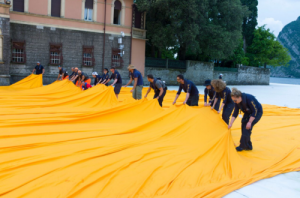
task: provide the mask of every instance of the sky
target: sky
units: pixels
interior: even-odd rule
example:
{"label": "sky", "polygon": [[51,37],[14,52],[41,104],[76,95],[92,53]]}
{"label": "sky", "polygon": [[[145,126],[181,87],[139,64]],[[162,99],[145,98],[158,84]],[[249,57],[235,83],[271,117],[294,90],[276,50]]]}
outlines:
{"label": "sky", "polygon": [[267,29],[268,28],[277,36],[284,26],[293,21],[297,20],[297,19],[300,15],[300,0],[258,0],[259,5],[258,6],[258,25],[261,26],[265,24],[266,24]]}

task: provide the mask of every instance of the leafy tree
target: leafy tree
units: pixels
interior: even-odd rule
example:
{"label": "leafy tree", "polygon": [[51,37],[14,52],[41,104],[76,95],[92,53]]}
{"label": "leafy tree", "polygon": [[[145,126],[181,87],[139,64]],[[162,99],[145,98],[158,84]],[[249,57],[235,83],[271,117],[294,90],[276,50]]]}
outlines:
{"label": "leafy tree", "polygon": [[248,15],[244,17],[242,27],[243,31],[244,47],[243,45],[245,53],[247,50],[247,46],[250,46],[252,43],[253,38],[253,34],[258,23],[257,24],[258,10],[257,8],[258,4],[258,0],[241,0],[242,5],[247,6],[247,7],[249,11]]}
{"label": "leafy tree", "polygon": [[152,50],[152,56],[155,56],[154,49],[159,49],[158,57],[161,57],[161,51],[173,46],[179,46],[178,53],[178,58],[181,60],[185,60],[187,54],[194,53],[196,58],[212,59],[213,58],[222,59],[232,55],[234,50],[239,45],[239,41],[242,37],[242,29],[241,25],[244,17],[247,12],[247,8],[242,6],[240,0],[168,0],[136,0],[139,10],[146,10],[147,12],[146,24],[147,28],[147,37]]}
{"label": "leafy tree", "polygon": [[254,32],[254,36],[253,40],[252,45],[248,47],[248,51],[247,56],[250,60],[250,64],[254,64],[251,66],[265,66],[269,65],[276,66],[286,66],[291,59],[290,55],[289,54],[288,49],[284,48],[279,41],[277,41],[275,36],[271,31],[270,33],[270,29],[266,29],[265,26],[262,26],[257,28]]}

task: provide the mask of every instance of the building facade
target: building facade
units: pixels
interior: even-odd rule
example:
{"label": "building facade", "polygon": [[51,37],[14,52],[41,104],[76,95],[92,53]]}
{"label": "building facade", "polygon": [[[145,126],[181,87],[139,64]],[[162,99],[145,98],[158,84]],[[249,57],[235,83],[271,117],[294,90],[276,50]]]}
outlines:
{"label": "building facade", "polygon": [[38,60],[45,67],[44,84],[52,83],[56,78],[58,73],[58,65],[62,66],[70,72],[72,67],[76,67],[90,75],[94,71],[102,73],[103,68],[114,66],[118,69],[124,78],[128,78],[127,65],[134,64],[143,74],[145,69],[145,45],[146,41],[145,18],[145,13],[139,12],[133,2],[133,0],[0,0],[0,85],[6,85],[18,81],[31,73]]}

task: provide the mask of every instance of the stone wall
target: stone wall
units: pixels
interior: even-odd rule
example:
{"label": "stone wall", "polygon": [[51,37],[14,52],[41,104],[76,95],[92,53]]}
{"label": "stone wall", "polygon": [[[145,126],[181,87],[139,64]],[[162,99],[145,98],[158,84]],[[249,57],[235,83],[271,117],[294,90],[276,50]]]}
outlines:
{"label": "stone wall", "polygon": [[163,79],[169,85],[177,85],[176,78],[178,74],[183,74],[185,78],[193,81],[197,85],[203,85],[205,80],[210,79],[218,79],[220,73],[224,74],[223,75],[223,80],[229,85],[269,85],[270,75],[270,70],[268,69],[253,67],[243,66],[239,66],[237,72],[221,71],[214,71],[214,63],[208,63],[193,61],[187,61],[187,69],[185,70],[172,69],[160,68],[146,67],[145,72],[145,76],[144,81],[147,86],[149,84],[146,77],[147,74],[151,74],[155,76],[155,77],[159,77]]}
{"label": "stone wall", "polygon": [[[36,26],[19,24],[12,23],[10,26],[11,32],[10,36],[13,41],[25,41],[26,60],[26,64],[11,64],[10,69],[10,73],[12,76],[11,83],[16,82],[16,80],[23,76],[24,77],[30,74],[36,65],[37,60],[45,67],[45,74],[43,78],[44,84],[49,84],[58,76],[58,67],[49,65],[50,53],[49,51],[50,47],[50,43],[62,43],[62,48],[63,62],[61,65],[71,73],[71,67],[77,67],[84,72],[91,76],[92,71],[96,71],[102,74],[103,41],[103,33],[98,33],[88,32],[45,27],[41,29]],[[108,38],[112,35],[106,34],[104,67],[111,68],[112,48],[118,48],[118,42],[115,34],[113,41]],[[127,66],[129,66],[131,37],[125,37],[123,40],[125,54],[123,57],[123,68],[117,68],[121,75],[128,78],[128,73]],[[83,46],[94,46],[94,52],[95,66],[93,67],[82,66],[82,52]]]}

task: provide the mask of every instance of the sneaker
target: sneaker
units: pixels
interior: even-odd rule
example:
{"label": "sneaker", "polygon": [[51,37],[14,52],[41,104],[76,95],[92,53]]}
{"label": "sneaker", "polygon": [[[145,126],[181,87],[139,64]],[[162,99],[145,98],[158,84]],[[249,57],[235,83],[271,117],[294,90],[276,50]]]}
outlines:
{"label": "sneaker", "polygon": [[236,147],[236,150],[239,152],[243,151],[244,149],[240,147]]}

